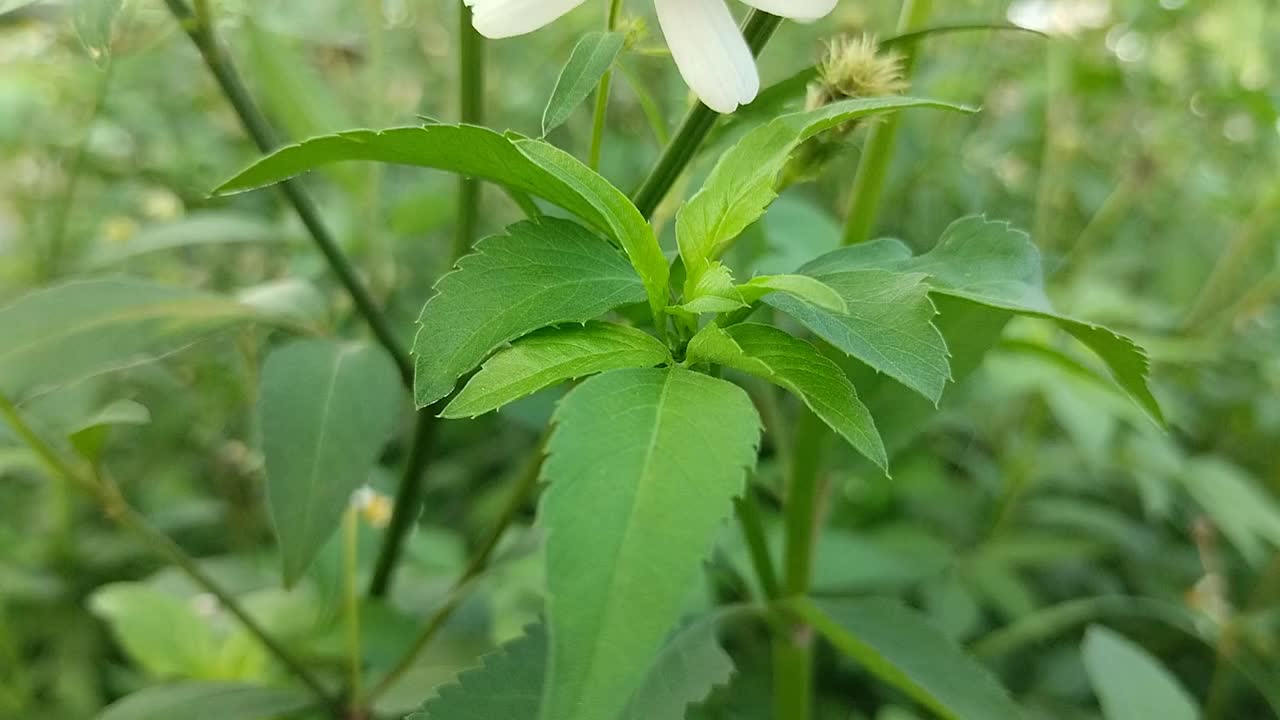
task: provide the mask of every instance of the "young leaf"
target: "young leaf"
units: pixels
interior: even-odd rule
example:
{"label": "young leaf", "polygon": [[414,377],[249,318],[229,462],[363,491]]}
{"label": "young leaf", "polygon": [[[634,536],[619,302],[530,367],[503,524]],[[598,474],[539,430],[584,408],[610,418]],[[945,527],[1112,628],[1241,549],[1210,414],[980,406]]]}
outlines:
{"label": "young leaf", "polygon": [[305,709],[311,703],[307,695],[291,690],[228,682],[185,682],[177,684],[147,688],[123,698],[110,706],[97,716],[96,720],[172,720],[179,717],[189,720],[270,720]]}
{"label": "young leaf", "polygon": [[542,121],[542,133],[544,137],[565,122],[572,113],[594,90],[602,77],[612,66],[625,43],[625,34],[616,32],[592,32],[584,36],[575,47],[568,62],[562,71],[544,113]]}
{"label": "young leaf", "polygon": [[592,321],[584,326],[548,328],[525,337],[491,357],[442,413],[442,417],[451,418],[475,417],[499,408],[506,404],[566,380],[618,369],[652,367],[671,360],[667,348],[649,334],[623,325]]}
{"label": "young leaf", "polygon": [[405,720],[456,720],[537,719],[546,671],[547,642],[545,625],[537,624],[529,627],[524,634],[483,658],[480,667],[461,673],[455,681],[438,689],[435,696],[426,701],[419,712],[410,716]]}
{"label": "young leaf", "polygon": [[787,274],[756,277],[739,287],[745,303],[751,304],[774,292],[784,292],[822,309],[841,314],[849,312],[847,304],[841,295],[832,288],[819,280],[808,276]]}
{"label": "young leaf", "polygon": [[268,501],[280,544],[286,585],[298,580],[338,525],[352,493],[366,481],[380,451],[394,432],[400,398],[399,374],[392,360],[378,347],[360,344],[340,344],[328,341],[297,341],[273,352],[263,367],[258,412],[267,479]]}
{"label": "young leaf", "polygon": [[802,598],[787,602],[787,606],[843,652],[880,680],[899,689],[947,720],[1016,720],[1022,717],[1021,711],[991,674],[975,660],[968,656],[924,617],[891,601],[878,598],[818,601]]}
{"label": "young leaf", "polygon": [[223,297],[184,288],[168,287],[137,280],[113,279],[74,282],[31,293],[0,309],[0,391],[13,395],[78,381],[91,376],[136,365],[177,351],[212,332],[246,320],[266,318],[252,309]]}
{"label": "young leaf", "polygon": [[746,393],[732,384],[678,368],[615,371],[589,379],[565,397],[557,412],[544,474],[550,485],[539,514],[547,533],[548,610],[552,648],[541,717],[562,720],[593,720],[616,717],[642,682],[677,617],[702,563],[732,506],[732,498],[742,491],[747,468],[754,463],[760,430],[759,419]]}
{"label": "young leaf", "polygon": [[820,276],[820,280],[840,295],[848,309],[848,313],[836,313],[781,293],[770,295],[763,299],[766,303],[792,316],[812,331],[844,352],[857,358],[879,372],[886,373],[935,403],[939,401],[950,376],[946,343],[932,321],[937,313],[921,274],[904,274],[875,269],[860,269]]}
{"label": "young leaf", "polygon": [[508,228],[509,235],[486,238],[476,244],[475,253],[463,258],[456,269],[437,282],[436,295],[423,306],[414,347],[416,358],[415,398],[419,408],[429,405],[450,393],[458,379],[505,343],[551,324],[589,321],[619,306],[646,300],[645,288],[623,256],[599,238],[571,221],[545,217],[539,222],[523,222]]}
{"label": "young leaf", "polygon": [[899,97],[847,99],[812,111],[784,115],[749,133],[722,157],[701,189],[681,210],[677,217],[677,237],[681,255],[688,270],[691,286],[710,262],[716,259],[743,230],[757,220],[776,197],[775,185],[791,154],[805,141],[823,132],[860,118],[913,107],[926,107],[970,112],[964,107],[936,101]]}
{"label": "young leaf", "polygon": [[887,469],[887,455],[871,414],[859,399],[856,390],[840,367],[809,343],[771,326],[747,323],[733,326],[725,330],[709,324],[689,342],[687,357],[694,362],[708,362],[736,369],[769,380],[800,397],[810,409],[859,451],[883,469]]}
{"label": "young leaf", "polygon": [[1192,697],[1160,662],[1130,640],[1104,627],[1095,625],[1088,628],[1082,648],[1085,669],[1098,696],[1105,720],[1148,720],[1153,717],[1162,720],[1199,720],[1201,714]]}

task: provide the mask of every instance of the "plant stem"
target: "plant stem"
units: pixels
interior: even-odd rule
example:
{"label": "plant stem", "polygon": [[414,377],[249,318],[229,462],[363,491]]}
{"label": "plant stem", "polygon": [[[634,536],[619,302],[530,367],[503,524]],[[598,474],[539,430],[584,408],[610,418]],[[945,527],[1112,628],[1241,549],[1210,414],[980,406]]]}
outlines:
{"label": "plant stem", "polygon": [[[719,118],[718,114],[698,101],[688,113],[651,172],[634,195],[633,200],[636,206],[646,218],[651,216],[663,200],[683,171],[696,155],[696,151]],[[781,23],[781,18],[758,10],[752,10],[744,22],[742,32],[753,54],[758,56]]]}
{"label": "plant stem", "polygon": [[[613,74],[612,69],[608,69],[602,76],[597,89],[593,120],[593,126],[589,156],[589,167],[594,170],[598,170],[600,163]],[[616,30],[618,20],[623,0],[611,0],[606,20],[605,27],[606,32],[612,32]]]}
{"label": "plant stem", "polygon": [[[408,352],[394,332],[349,260],[324,222],[313,200],[297,180],[287,180],[280,183],[281,191],[300,219],[333,272],[352,299],[356,309],[368,325],[378,341],[395,360],[406,386],[412,386],[413,364]],[[195,45],[245,129],[260,151],[267,154],[277,147],[275,136],[265,116],[253,100],[230,59],[223,51],[210,22],[201,20],[182,0],[165,0],[167,7]]]}
{"label": "plant stem", "polygon": [[414,435],[393,506],[393,513],[381,546],[368,592],[371,597],[379,598],[384,597],[389,593],[394,573],[399,561],[405,537],[417,519],[422,501],[423,484],[419,475],[427,463],[433,448],[437,421],[431,409],[426,408],[418,411]]}
{"label": "plant stem", "polygon": [[[483,38],[474,28],[472,22],[472,11],[465,3],[459,2],[460,23],[459,30],[460,119],[462,123],[480,125],[484,119],[485,47]],[[455,261],[469,252],[478,228],[481,185],[479,180],[462,176],[459,180],[458,218],[453,257]]]}
{"label": "plant stem", "polygon": [[61,458],[54,448],[34,431],[8,397],[0,392],[0,414],[9,426],[54,474],[81,488],[97,500],[106,515],[123,528],[132,532],[155,552],[174,564],[197,585],[210,594],[230,613],[291,673],[304,683],[320,703],[329,708],[335,708],[335,703],[324,684],[251,616],[236,599],[201,568],[198,562],[167,536],[149,524],[146,519],[130,506],[114,484],[101,478],[80,473]]}
{"label": "plant stem", "polygon": [[348,697],[348,705],[354,712],[363,707],[363,655],[360,625],[360,596],[358,588],[359,554],[359,518],[358,509],[353,505],[346,511],[343,522],[343,535],[344,547],[343,570],[344,610],[345,617],[347,649],[349,664]]}
{"label": "plant stem", "polygon": [[772,601],[779,598],[781,590],[776,569],[769,548],[758,500],[753,486],[749,485],[742,498],[735,501],[735,508],[757,578],[767,600]]}
{"label": "plant stem", "polygon": [[[849,245],[867,241],[874,228],[889,168],[894,154],[900,123],[899,115],[890,115],[872,128],[865,145],[851,193],[843,240],[844,244]],[[897,28],[898,34],[906,34],[920,29],[929,18],[934,0],[904,0]],[[904,80],[911,81],[918,54],[915,44],[908,44],[904,51],[903,74]]]}
{"label": "plant stem", "polygon": [[519,514],[537,485],[541,470],[549,435],[545,433],[512,491],[507,504],[487,536],[483,540],[461,575],[452,585],[443,603],[431,616],[410,649],[396,665],[370,692],[369,699],[374,699],[386,692],[412,668],[418,657],[430,644],[461,603],[470,584],[487,569],[501,539]]}
{"label": "plant stem", "polygon": [[1267,231],[1275,224],[1276,211],[1280,208],[1280,187],[1262,196],[1217,260],[1194,304],[1184,320],[1184,328],[1192,330],[1202,329],[1226,305],[1230,305],[1246,282],[1247,274],[1254,269],[1261,260],[1262,248],[1275,235]]}

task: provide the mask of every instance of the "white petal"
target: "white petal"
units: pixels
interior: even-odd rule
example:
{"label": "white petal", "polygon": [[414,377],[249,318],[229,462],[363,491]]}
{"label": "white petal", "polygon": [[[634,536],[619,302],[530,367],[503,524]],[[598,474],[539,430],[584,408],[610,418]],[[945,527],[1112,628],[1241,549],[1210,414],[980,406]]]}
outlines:
{"label": "white petal", "polygon": [[473,25],[480,34],[492,39],[505,38],[528,33],[546,26],[583,3],[586,0],[463,0],[471,8],[473,15]]}
{"label": "white petal", "polygon": [[837,4],[837,0],[741,0],[746,4],[769,13],[801,22],[811,22],[822,18],[831,13]]}
{"label": "white petal", "polygon": [[724,0],[656,0],[657,15],[671,52],[685,81],[705,105],[720,113],[731,113],[740,105],[754,101],[759,89],[759,78],[753,57]]}

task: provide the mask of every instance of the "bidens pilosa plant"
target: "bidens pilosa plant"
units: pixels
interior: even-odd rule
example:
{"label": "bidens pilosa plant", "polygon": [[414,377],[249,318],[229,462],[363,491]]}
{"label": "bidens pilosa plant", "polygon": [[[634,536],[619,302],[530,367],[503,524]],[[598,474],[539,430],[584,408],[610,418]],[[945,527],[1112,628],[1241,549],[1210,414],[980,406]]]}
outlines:
{"label": "bidens pilosa plant", "polygon": [[[850,237],[846,246],[782,267],[739,243],[786,187],[843,171],[844,149],[870,135],[852,200],[851,227],[874,217],[895,112],[976,113],[960,103],[905,96],[919,33],[883,47],[866,38],[833,38],[819,66],[765,92],[758,113],[721,118],[759,95],[755,58],[785,18],[815,22],[834,10],[835,0],[743,0],[753,8],[739,31],[724,0],[655,0],[657,17],[681,74],[699,99],[638,191],[629,195],[597,171],[613,67],[626,46],[619,0],[607,7],[607,30],[581,39],[558,80],[537,138],[469,122],[341,132],[278,148],[214,33],[210,7],[167,0],[266,155],[217,189],[228,195],[278,184],[379,342],[346,343],[312,336],[273,349],[260,372],[258,410],[267,489],[286,585],[301,581],[340,526],[346,547],[342,589],[349,668],[310,666],[242,609],[236,598],[130,508],[88,448],[66,461],[4,400],[5,415],[57,472],[87,489],[127,527],[148,539],[222,603],[306,693],[184,685],[143,691],[106,713],[113,720],[149,717],[146,707],[179,713],[192,702],[223,703],[244,720],[313,709],[316,717],[367,718],[406,676],[485,573],[509,522],[541,487],[536,521],[543,534],[545,605],[539,622],[455,682],[420,686],[421,720],[484,718],[560,720],[677,720],[733,675],[733,658],[719,642],[730,631],[768,633],[773,644],[773,718],[809,720],[819,637],[910,700],[942,717],[981,720],[1021,717],[1018,706],[986,670],[915,612],[885,597],[834,598],[811,593],[814,557],[830,483],[821,468],[837,441],[857,454],[861,472],[889,476],[895,455],[1020,315],[1058,327],[1092,351],[1115,383],[1157,424],[1164,421],[1147,384],[1147,356],[1131,340],[1102,326],[1055,312],[1043,289],[1040,255],[1026,232],[987,217],[960,217],[922,254],[899,240]],[[494,529],[397,659],[371,659],[360,641],[362,613],[387,597],[421,503],[421,476],[440,422],[478,417],[555,386],[565,386],[542,445]],[[446,170],[461,177],[459,259],[423,306],[409,350],[330,234],[296,175],[352,160]],[[125,365],[137,355],[176,349],[200,333],[263,315],[248,305],[120,281],[68,285],[21,301],[1,312],[57,320],[68,308],[91,305],[107,319],[86,333],[125,329],[88,357],[53,356],[30,322],[7,339],[22,348],[22,365],[2,353],[8,394]],[[584,3],[580,0],[465,0],[479,33],[499,38],[533,31]],[[738,603],[691,601],[732,519],[755,572]],[[396,428],[402,385],[409,386],[419,412],[396,502],[360,488]],[[471,245],[480,182],[499,186],[529,217]],[[597,99],[590,157],[585,162],[545,138],[595,92]],[[478,121],[481,39],[463,24],[461,46],[466,120]],[[365,599],[357,592],[359,512],[386,527]],[[686,200],[671,191],[708,146],[718,148],[709,173]],[[787,457],[785,481],[775,486],[753,472],[763,448]],[[783,508],[782,554],[773,552],[760,498]],[[673,210],[673,243],[660,243],[663,203]],[[195,310],[169,325],[160,306]]]}

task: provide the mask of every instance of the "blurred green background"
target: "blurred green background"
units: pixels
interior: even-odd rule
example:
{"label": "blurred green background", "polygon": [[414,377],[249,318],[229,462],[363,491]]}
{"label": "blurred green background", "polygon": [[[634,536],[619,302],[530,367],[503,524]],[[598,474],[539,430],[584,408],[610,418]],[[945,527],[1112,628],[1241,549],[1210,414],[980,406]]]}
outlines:
{"label": "blurred green background", "polygon": [[[876,232],[926,250],[954,218],[979,212],[1029,229],[1044,255],[1051,296],[1062,310],[1130,333],[1152,352],[1154,386],[1172,426],[1166,434],[1102,383],[1041,325],[1014,324],[997,350],[896,461],[893,481],[846,470],[818,556],[820,592],[898,592],[990,665],[1036,718],[1141,718],[1099,710],[1108,675],[1144,691],[1144,682],[1178,682],[1214,720],[1270,716],[1259,688],[1280,689],[1280,108],[1280,4],[1265,0],[946,0],[930,24],[1013,22],[1048,33],[968,32],[926,39],[912,93],[982,106],[980,115],[907,114]],[[294,219],[271,191],[214,199],[209,191],[257,156],[189,43],[158,1],[130,0],[112,29],[97,27],[71,3],[39,2],[0,15],[0,302],[74,278],[128,275],[238,295],[339,333],[364,332]],[[125,692],[164,678],[271,680],[280,674],[226,616],[44,471],[15,439],[0,429],[0,719],[82,720]],[[104,460],[142,509],[229,585],[270,625],[320,664],[342,661],[333,592],[338,558],[332,552],[298,591],[279,590],[251,417],[258,361],[271,336],[262,329],[217,335],[169,358],[43,395],[27,405],[44,426],[66,428],[105,409],[134,418],[111,431]],[[226,0],[216,3],[219,31],[283,138],[456,118],[456,7],[445,0]],[[446,424],[421,528],[394,603],[368,611],[373,662],[390,662],[423,609],[445,589],[523,465],[555,398],[542,396],[477,422]],[[406,337],[452,247],[455,181],[442,173],[347,164],[307,179],[323,211]],[[650,3],[630,0],[627,9],[645,35],[625,57],[612,108],[602,171],[622,189],[639,183],[688,101],[663,49]],[[410,710],[438,684],[538,614],[537,532],[513,532],[507,557],[452,624],[446,638],[382,709]],[[579,34],[599,26],[603,2],[531,36],[489,45],[488,124],[536,135],[544,104]],[[816,182],[791,188],[750,235],[765,253],[802,259],[834,246],[859,153],[856,137]],[[897,2],[842,0],[834,16],[814,26],[786,25],[760,60],[766,85],[814,63],[824,38],[843,32],[892,35]],[[908,707],[852,669],[823,673],[824,718],[910,719]],[[707,718],[763,718],[767,651],[742,640],[739,681],[698,713]],[[1104,623],[1146,650],[1133,655],[1082,655],[1080,641],[1089,623]],[[710,573],[728,594],[746,566],[736,538],[727,536]],[[482,229],[494,233],[521,215],[504,195],[486,190]],[[585,154],[591,119],[582,111],[549,139]],[[389,450],[373,486],[391,494],[401,446]],[[703,158],[676,192],[689,194],[709,162]],[[382,518],[368,516],[369,552]],[[761,473],[776,472],[768,448]]]}

